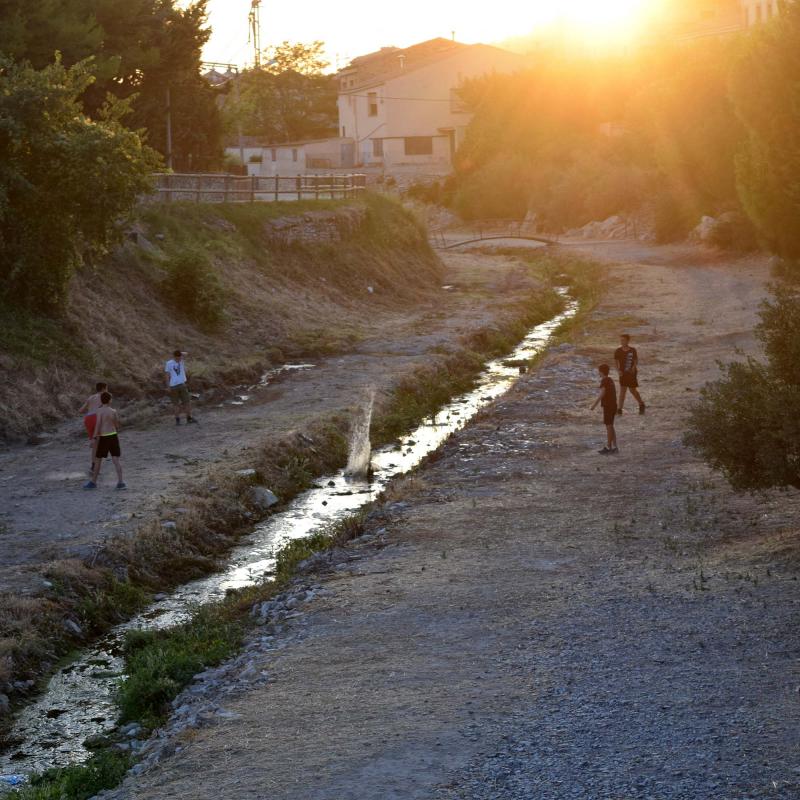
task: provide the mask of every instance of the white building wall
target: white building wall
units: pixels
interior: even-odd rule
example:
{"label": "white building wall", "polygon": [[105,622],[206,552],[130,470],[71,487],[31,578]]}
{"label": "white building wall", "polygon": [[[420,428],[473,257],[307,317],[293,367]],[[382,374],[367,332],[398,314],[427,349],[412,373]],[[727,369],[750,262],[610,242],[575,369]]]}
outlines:
{"label": "white building wall", "polygon": [[[464,80],[494,72],[510,73],[520,69],[524,63],[518,55],[490,47],[476,45],[458,51],[429,65],[392,78],[380,86],[355,90],[352,94],[339,94],[340,134],[355,138],[359,162],[366,165],[383,165],[388,168],[400,165],[429,166],[444,169],[452,165],[450,136],[454,136],[454,147],[459,146],[472,115],[459,109],[460,102],[454,92]],[[433,137],[431,155],[408,155],[405,151],[405,137]],[[375,154],[373,139],[383,140],[383,156]],[[377,113],[370,116],[370,92],[375,94]]]}

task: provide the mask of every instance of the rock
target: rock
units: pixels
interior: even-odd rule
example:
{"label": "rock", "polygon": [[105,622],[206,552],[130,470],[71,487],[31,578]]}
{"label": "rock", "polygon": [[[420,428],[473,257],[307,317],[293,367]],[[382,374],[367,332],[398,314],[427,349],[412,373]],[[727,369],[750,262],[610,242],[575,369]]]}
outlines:
{"label": "rock", "polygon": [[164,600],[168,597],[167,593],[162,592],[155,594],[153,597],[153,601],[156,602],[160,602]]}
{"label": "rock", "polygon": [[83,637],[83,632],[81,626],[73,620],[68,618],[63,621],[63,626],[67,631],[75,636],[79,637]]}
{"label": "rock", "polygon": [[160,523],[162,528],[172,530],[177,528],[177,522],[170,520],[165,520]]}
{"label": "rock", "polygon": [[137,737],[142,731],[142,727],[139,723],[133,722],[120,728],[119,732],[122,736],[133,739]]}
{"label": "rock", "polygon": [[239,477],[249,479],[254,479],[258,473],[255,469],[249,468],[247,469],[238,470],[235,474]]}
{"label": "rock", "polygon": [[263,486],[254,486],[249,489],[248,496],[249,502],[254,506],[260,510],[265,511],[279,503],[279,498],[270,490]]}
{"label": "rock", "polygon": [[27,444],[31,446],[37,446],[52,443],[52,436],[45,432],[39,432],[30,435],[27,440]]}
{"label": "rock", "polygon": [[10,707],[10,702],[8,697],[4,694],[0,694],[0,715],[8,714]]}
{"label": "rock", "polygon": [[286,603],[286,608],[289,610],[294,610],[299,606],[301,601],[295,596],[289,598]]}

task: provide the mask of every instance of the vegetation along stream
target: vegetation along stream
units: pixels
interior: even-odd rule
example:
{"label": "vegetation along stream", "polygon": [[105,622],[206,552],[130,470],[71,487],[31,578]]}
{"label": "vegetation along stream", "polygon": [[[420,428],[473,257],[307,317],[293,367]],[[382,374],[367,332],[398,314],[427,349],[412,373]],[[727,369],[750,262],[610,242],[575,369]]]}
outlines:
{"label": "vegetation along stream", "polygon": [[[531,330],[509,357],[488,362],[472,391],[459,396],[393,446],[379,449],[372,453],[370,478],[355,476],[350,468],[319,480],[315,487],[298,497],[285,511],[273,515],[257,527],[233,550],[226,570],[183,585],[169,595],[157,596],[156,602],[138,616],[117,628],[52,678],[46,692],[18,715],[10,738],[15,744],[0,757],[0,779],[8,783],[31,773],[82,762],[90,755],[83,743],[115,729],[117,714],[115,691],[123,672],[122,642],[129,630],[163,628],[186,621],[200,604],[221,600],[228,590],[248,586],[272,574],[276,553],[290,540],[306,536],[320,528],[343,519],[377,497],[394,478],[410,471],[489,403],[510,389],[519,376],[518,362],[528,362],[545,348],[555,331],[578,311],[578,301],[569,300],[563,312]],[[363,450],[364,442],[354,441],[352,447]],[[364,397],[365,410],[371,405],[371,398]]]}

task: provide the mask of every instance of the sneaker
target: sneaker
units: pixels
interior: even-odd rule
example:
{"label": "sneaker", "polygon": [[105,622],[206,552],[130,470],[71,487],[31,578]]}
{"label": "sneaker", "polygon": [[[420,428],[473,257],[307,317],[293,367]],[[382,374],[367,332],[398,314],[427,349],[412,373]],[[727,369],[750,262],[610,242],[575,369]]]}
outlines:
{"label": "sneaker", "polygon": [[604,455],[608,455],[610,454],[614,451],[606,447],[605,447],[598,451],[598,453]]}
{"label": "sneaker", "polygon": [[186,423],[189,424],[196,424],[197,422],[196,418],[195,418],[191,416],[187,416]]}
{"label": "sneaker", "polygon": [[97,484],[93,481],[91,480],[89,481],[83,485],[83,489],[88,490],[97,489]]}
{"label": "sneaker", "polygon": [[127,484],[121,481],[117,483],[116,488],[118,490],[122,490],[127,489]]}
{"label": "sneaker", "polygon": [[644,415],[645,413],[646,407],[647,406],[643,403],[639,405],[639,415]]}
{"label": "sneaker", "polygon": [[179,416],[175,418],[175,423],[176,425],[180,425],[181,424]]}
{"label": "sneaker", "polygon": [[617,416],[622,416],[623,414],[623,412],[622,408],[618,408],[616,412]]}

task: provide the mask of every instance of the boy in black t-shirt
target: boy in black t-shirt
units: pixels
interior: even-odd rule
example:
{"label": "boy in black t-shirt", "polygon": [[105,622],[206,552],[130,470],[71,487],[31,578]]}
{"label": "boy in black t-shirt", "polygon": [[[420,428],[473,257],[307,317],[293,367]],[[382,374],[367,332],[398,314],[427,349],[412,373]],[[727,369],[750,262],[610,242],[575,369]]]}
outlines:
{"label": "boy in black t-shirt", "polygon": [[615,350],[614,357],[619,375],[620,393],[618,409],[616,413],[621,416],[622,412],[627,390],[629,389],[639,405],[639,414],[644,415],[646,407],[638,391],[638,354],[636,349],[630,346],[630,334],[621,334],[621,346]]}
{"label": "boy in black t-shirt", "polygon": [[591,408],[593,411],[598,404],[602,405],[604,421],[607,431],[607,446],[598,452],[604,455],[619,454],[614,425],[617,409],[616,388],[614,382],[609,376],[610,369],[607,364],[601,364],[598,369],[602,377],[599,394]]}

